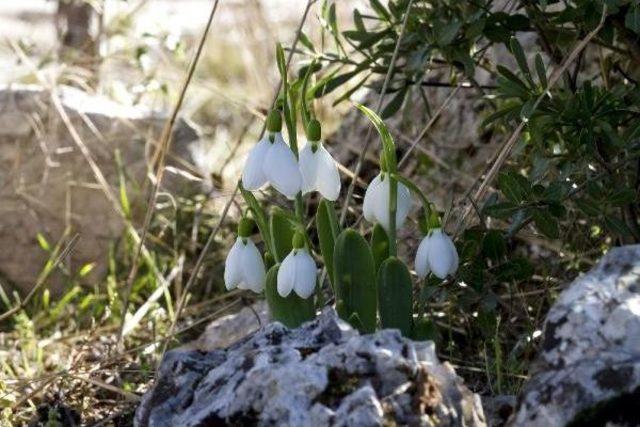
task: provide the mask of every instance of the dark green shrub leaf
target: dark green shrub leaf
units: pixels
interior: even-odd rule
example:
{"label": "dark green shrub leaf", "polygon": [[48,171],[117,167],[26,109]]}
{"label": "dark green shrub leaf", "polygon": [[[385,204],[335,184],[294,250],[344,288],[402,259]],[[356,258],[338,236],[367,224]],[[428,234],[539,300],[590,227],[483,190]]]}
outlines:
{"label": "dark green shrub leaf", "polygon": [[543,234],[551,239],[555,239],[559,237],[559,228],[557,220],[546,211],[544,210],[536,209],[533,213],[533,219],[537,229]]}
{"label": "dark green shrub leaf", "polygon": [[483,252],[486,256],[495,261],[499,261],[506,253],[507,248],[505,240],[501,231],[497,230],[489,230],[483,238],[482,247]]}

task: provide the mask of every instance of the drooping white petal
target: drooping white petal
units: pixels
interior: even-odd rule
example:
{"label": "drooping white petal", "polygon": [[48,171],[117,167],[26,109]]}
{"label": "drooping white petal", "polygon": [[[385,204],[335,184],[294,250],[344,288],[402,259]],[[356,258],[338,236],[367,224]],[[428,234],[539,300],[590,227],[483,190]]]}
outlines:
{"label": "drooping white petal", "polygon": [[381,182],[381,175],[379,174],[372,180],[366,190],[363,202],[363,214],[366,220],[370,222],[376,222],[375,207],[378,203],[378,188]]}
{"label": "drooping white petal", "polygon": [[[379,223],[385,230],[389,231],[389,199],[391,196],[391,181],[386,174],[374,191],[373,189],[373,194],[370,198],[371,208],[373,212],[374,221]],[[411,208],[411,193],[407,187],[398,181],[398,190],[396,200],[396,230],[403,226]]]}
{"label": "drooping white petal", "polygon": [[377,188],[374,196],[375,204],[374,208],[375,220],[388,232],[390,228],[389,204],[390,194],[389,178],[386,173],[381,179],[381,181]]}
{"label": "drooping white petal", "polygon": [[258,190],[266,184],[267,184],[267,177],[264,171],[264,161],[271,144],[267,137],[265,137],[254,146],[250,152],[245,164],[242,175],[242,183],[245,189],[252,191]]}
{"label": "drooping white petal", "polygon": [[450,245],[447,239],[449,239],[441,230],[437,229],[432,232],[429,246],[428,259],[430,268],[434,275],[441,279],[445,279],[449,272],[454,261]]}
{"label": "drooping white petal", "polygon": [[228,254],[225,263],[224,280],[226,289],[231,290],[237,287],[241,283],[243,278],[242,273],[242,254],[244,246],[242,239],[238,237]]}
{"label": "drooping white petal", "polygon": [[247,288],[257,293],[261,292],[264,288],[266,276],[265,266],[261,255],[254,243],[249,239],[242,250],[242,274]]}
{"label": "drooping white petal", "polygon": [[295,258],[295,279],[294,290],[301,298],[306,299],[312,295],[314,291],[316,283],[316,276],[317,272],[315,262],[309,253],[303,249],[298,249]]}
{"label": "drooping white petal", "polygon": [[294,252],[292,250],[285,258],[279,268],[277,278],[277,290],[280,296],[284,298],[288,296],[294,288],[296,275],[296,261]]}
{"label": "drooping white petal", "polygon": [[264,160],[264,170],[268,180],[274,188],[289,199],[294,199],[297,193],[301,191],[302,179],[297,160],[294,154],[282,138],[280,134],[276,134],[275,141],[271,144]]}
{"label": "drooping white petal", "polygon": [[420,279],[423,279],[429,274],[430,270],[428,259],[429,248],[430,244],[430,236],[425,236],[421,242],[417,250],[415,260],[415,269],[416,273]]}
{"label": "drooping white petal", "polygon": [[302,149],[299,154],[299,163],[302,180],[302,192],[305,194],[316,190],[317,186],[317,179],[318,163],[316,155],[312,150],[312,145],[309,141]]}
{"label": "drooping white petal", "polygon": [[326,150],[322,144],[319,144],[317,151],[314,155],[317,160],[316,183],[316,189],[326,200],[334,201],[338,199],[341,188],[341,183],[337,165],[330,153]]}

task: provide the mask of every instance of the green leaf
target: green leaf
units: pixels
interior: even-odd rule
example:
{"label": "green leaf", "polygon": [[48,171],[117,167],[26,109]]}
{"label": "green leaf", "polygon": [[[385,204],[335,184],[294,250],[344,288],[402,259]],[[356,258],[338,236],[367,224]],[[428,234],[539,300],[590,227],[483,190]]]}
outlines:
{"label": "green leaf", "polygon": [[626,237],[632,235],[631,231],[627,225],[621,220],[615,217],[609,216],[605,216],[605,225],[608,229],[617,234],[621,237]]}
{"label": "green leaf", "polygon": [[391,16],[388,11],[379,0],[370,0],[370,3],[372,8],[379,16],[381,18],[385,20],[390,22],[391,20]]}
{"label": "green leaf", "polygon": [[333,265],[335,241],[340,231],[340,227],[334,206],[332,202],[322,199],[318,206],[315,219],[319,242],[320,250],[329,278],[331,284],[334,288],[335,294],[334,270]]}
{"label": "green leaf", "polygon": [[539,81],[541,86],[546,89],[547,85],[548,85],[545,66],[541,55],[538,53],[535,57],[535,66]]}
{"label": "green leaf", "polygon": [[269,309],[270,315],[273,320],[278,321],[290,328],[295,328],[307,321],[312,320],[315,316],[315,310],[312,297],[305,299],[300,298],[295,292],[291,292],[286,298],[281,297],[277,290],[277,276],[280,265],[276,265],[269,269],[266,276],[265,295]]}
{"label": "green leaf", "polygon": [[404,336],[408,336],[411,332],[412,326],[413,301],[412,290],[412,280],[408,269],[402,261],[392,256],[381,264],[377,277],[378,287],[378,304],[381,323],[383,328],[388,328],[399,329]]}
{"label": "green leaf", "polygon": [[628,189],[622,189],[613,193],[608,199],[609,203],[615,206],[624,206],[629,204],[635,201],[636,197],[636,193],[632,190],[627,188]]}
{"label": "green leaf", "polygon": [[510,172],[501,172],[498,177],[498,186],[507,199],[516,203],[520,203],[526,200],[531,191],[531,186],[527,179],[521,175],[517,173],[509,171]]}
{"label": "green leaf", "polygon": [[310,38],[302,31],[300,31],[300,37],[299,39],[301,44],[303,45],[313,52],[316,52],[315,48]]}
{"label": "green leaf", "polygon": [[547,211],[536,209],[532,216],[537,229],[543,234],[551,239],[555,239],[559,237],[559,228],[557,220],[551,215]]}
{"label": "green leaf", "polygon": [[436,38],[436,43],[440,46],[446,46],[451,44],[462,25],[462,22],[454,19],[444,23],[438,22],[434,25],[434,31]]}
{"label": "green leaf", "polygon": [[505,240],[501,231],[497,230],[489,230],[485,235],[482,242],[482,249],[484,254],[491,259],[495,261],[498,261],[504,257],[507,251],[507,248]]}
{"label": "green leaf", "polygon": [[38,232],[36,235],[36,238],[40,247],[46,252],[50,252],[51,250],[50,244],[44,236],[44,235]]}
{"label": "green leaf", "polygon": [[375,112],[363,105],[356,103],[356,107],[360,109],[369,119],[373,123],[381,138],[384,152],[384,156],[387,162],[387,168],[393,174],[396,170],[396,161],[395,144],[386,126],[380,117]]}
{"label": "green leaf", "polygon": [[366,27],[363,20],[362,15],[358,9],[354,9],[353,12],[353,19],[355,27],[360,31],[366,31]]}
{"label": "green leaf", "polygon": [[597,216],[601,214],[601,210],[599,205],[591,200],[589,199],[584,198],[580,199],[576,199],[575,202],[577,207],[586,215],[590,217]]}
{"label": "green leaf", "polygon": [[[377,300],[375,266],[371,251],[365,239],[353,229],[346,229],[337,238],[334,250],[334,275],[336,294],[336,309],[341,318],[347,321],[351,321],[352,325],[364,333],[370,333],[374,331],[376,326]],[[357,322],[352,322],[357,317]]]}
{"label": "green leaf", "polygon": [[519,206],[511,202],[500,202],[485,206],[482,212],[485,214],[492,217],[502,219],[507,219],[516,213],[520,208]]}
{"label": "green leaf", "polygon": [[288,217],[281,210],[276,208],[272,212],[270,216],[269,225],[270,232],[273,240],[273,247],[275,251],[273,255],[276,261],[280,262],[292,251],[292,241],[295,231]]}
{"label": "green leaf", "polygon": [[351,88],[338,98],[332,103],[332,107],[334,107],[344,101],[350,98],[352,94],[362,87],[364,85],[371,75],[372,74],[368,74],[363,78]]}
{"label": "green leaf", "polygon": [[380,116],[383,120],[392,116],[399,110],[402,105],[408,91],[409,86],[405,86],[397,92],[393,98],[389,101],[382,111]]}
{"label": "green leaf", "polygon": [[384,229],[380,224],[376,223],[373,229],[370,242],[371,246],[372,254],[374,259],[375,271],[379,271],[380,266],[389,256],[389,242],[387,233]]}
{"label": "green leaf", "polygon": [[239,188],[244,199],[252,213],[259,230],[262,238],[269,250],[274,250],[273,246],[267,216],[262,208],[260,204],[252,193],[244,188],[240,182]]}
{"label": "green leaf", "polygon": [[637,3],[630,7],[625,17],[625,27],[639,35],[640,33],[640,3],[635,2]]}
{"label": "green leaf", "polygon": [[340,86],[344,84],[360,72],[357,68],[356,70],[352,71],[332,77],[328,79],[323,79],[319,82],[312,88],[312,92],[315,98],[319,98],[326,95],[330,93]]}
{"label": "green leaf", "polygon": [[420,319],[415,322],[412,331],[411,336],[413,340],[420,341],[425,341],[429,340],[439,342],[440,336],[437,326],[433,321],[426,319]]}
{"label": "green leaf", "polygon": [[510,40],[510,49],[513,54],[514,55],[520,69],[523,74],[531,84],[533,86],[533,82],[524,51],[522,47],[517,38],[513,37]]}
{"label": "green leaf", "polygon": [[529,279],[534,274],[534,270],[530,262],[523,258],[517,258],[499,266],[496,270],[496,274],[501,280],[506,281],[516,280],[521,281]]}

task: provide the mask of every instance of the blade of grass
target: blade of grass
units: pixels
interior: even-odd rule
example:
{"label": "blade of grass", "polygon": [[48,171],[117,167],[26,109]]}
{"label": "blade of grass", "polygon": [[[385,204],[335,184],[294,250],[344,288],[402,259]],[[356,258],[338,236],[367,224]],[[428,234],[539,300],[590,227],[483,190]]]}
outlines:
{"label": "blade of grass", "polygon": [[160,143],[151,162],[151,171],[157,163],[155,181],[149,199],[139,243],[126,284],[122,314],[121,328],[117,338],[117,347],[120,347],[125,324],[126,315],[130,301],[130,296],[133,285],[139,266],[139,261],[146,239],[155,208],[156,200],[165,170],[165,165],[166,155],[170,148],[172,132],[179,112],[182,106],[187,90],[195,72],[196,67],[200,58],[216,12],[219,4],[219,0],[215,0],[199,42],[194,56],[190,64],[180,92],[172,113],[165,125],[160,139]]}

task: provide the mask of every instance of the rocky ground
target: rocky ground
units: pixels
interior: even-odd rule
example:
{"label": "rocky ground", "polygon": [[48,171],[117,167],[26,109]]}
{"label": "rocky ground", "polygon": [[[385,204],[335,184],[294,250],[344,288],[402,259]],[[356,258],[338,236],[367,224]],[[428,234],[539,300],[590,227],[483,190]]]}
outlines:
{"label": "rocky ground", "polygon": [[569,284],[547,316],[544,329],[544,342],[530,378],[518,398],[490,396],[484,400],[484,411],[479,396],[472,393],[450,365],[438,361],[433,342],[412,342],[393,330],[384,330],[371,335],[360,335],[327,308],[317,319],[292,331],[277,323],[271,323],[231,345],[205,337],[211,335],[218,337],[233,325],[258,324],[258,317],[249,309],[214,323],[196,345],[174,350],[164,357],[155,386],[145,396],[137,411],[135,421],[137,426],[273,425],[290,426],[365,426],[388,425],[461,426],[503,425],[518,426],[610,425],[637,426],[640,418],[632,402],[637,402],[640,397],[640,246],[613,248],[593,270]]}

